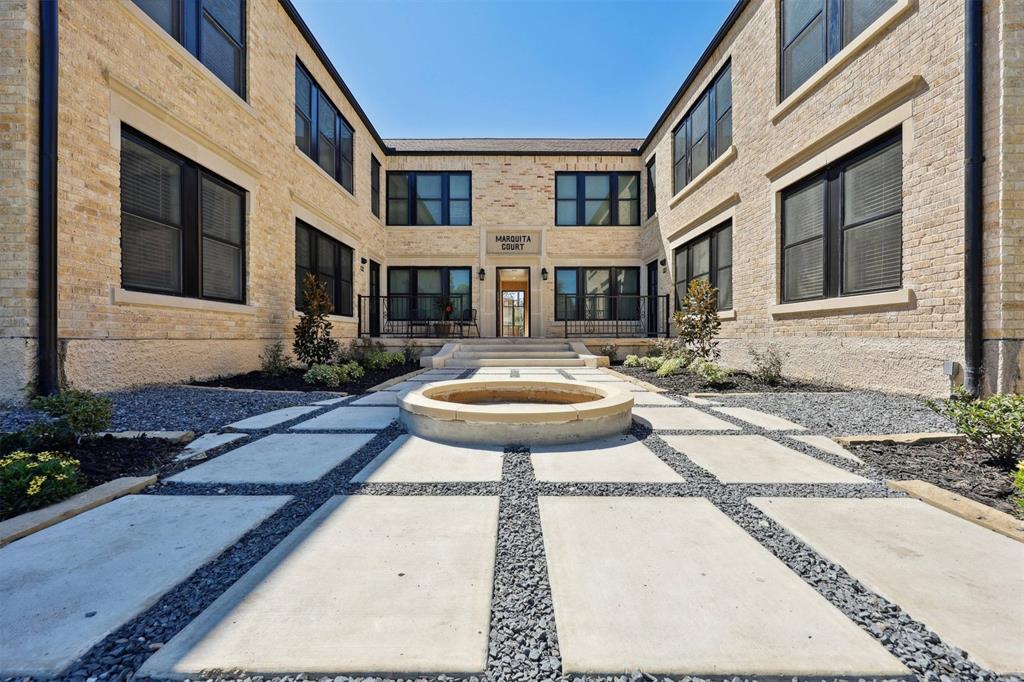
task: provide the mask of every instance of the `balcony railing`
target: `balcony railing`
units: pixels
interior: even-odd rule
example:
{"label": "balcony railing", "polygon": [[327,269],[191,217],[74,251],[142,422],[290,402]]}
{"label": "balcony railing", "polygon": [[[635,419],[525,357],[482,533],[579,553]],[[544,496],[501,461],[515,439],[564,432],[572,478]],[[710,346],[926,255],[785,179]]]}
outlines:
{"label": "balcony railing", "polygon": [[641,295],[615,295],[589,294],[581,295],[561,294],[556,296],[556,318],[564,327],[564,336],[569,337],[607,337],[611,338],[668,336],[670,315],[668,295],[645,296]]}
{"label": "balcony railing", "polygon": [[469,294],[438,295],[434,294],[389,294],[380,296],[359,295],[357,299],[358,307],[358,332],[360,336],[434,337],[443,338],[473,336],[479,336],[476,310],[472,308]]}

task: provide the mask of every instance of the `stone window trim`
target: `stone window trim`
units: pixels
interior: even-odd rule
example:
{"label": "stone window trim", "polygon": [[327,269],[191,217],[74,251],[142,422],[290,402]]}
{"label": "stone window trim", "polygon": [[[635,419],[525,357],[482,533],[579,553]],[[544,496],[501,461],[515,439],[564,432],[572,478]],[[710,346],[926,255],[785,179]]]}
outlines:
{"label": "stone window trim", "polygon": [[[733,145],[733,132],[732,61],[727,59],[718,69],[705,87],[695,97],[678,122],[671,130],[671,182],[672,192],[677,194],[690,184]],[[704,168],[693,174],[695,154],[699,140],[703,140],[706,155]],[[698,120],[697,113],[703,107],[704,111],[703,134],[695,141],[694,122]],[[727,128],[721,128],[722,122],[728,122]],[[723,130],[728,130],[723,141]],[[724,94],[729,95],[723,99]]]}
{"label": "stone window trim", "polygon": [[[835,76],[855,57],[865,51],[878,37],[907,16],[916,6],[916,0],[896,0],[895,4],[886,11],[823,65],[819,70],[774,107],[769,117],[774,126],[781,121],[795,108]],[[782,72],[780,62],[776,69],[777,93],[782,91],[781,84]],[[777,44],[781,45],[782,35],[777,35]],[[776,2],[777,10],[781,9],[781,4]],[[781,49],[777,48],[776,53],[781,55]]]}
{"label": "stone window trim", "polygon": [[258,309],[253,304],[238,304],[206,299],[188,298],[180,296],[153,293],[125,289],[119,286],[111,286],[111,302],[116,305],[166,307],[193,310],[207,311],[231,314],[255,315]]}
{"label": "stone window trim", "polygon": [[670,208],[674,208],[686,198],[708,182],[712,178],[720,173],[736,159],[738,153],[735,145],[730,145],[730,147],[697,176],[694,178],[671,199],[669,203]]}
{"label": "stone window trim", "polygon": [[358,206],[358,200],[352,192],[351,192],[320,166],[301,149],[297,146],[294,146],[295,153],[300,157],[322,177],[330,181],[334,187],[340,189],[339,195],[343,197]]}
{"label": "stone window trim", "polygon": [[[132,0],[116,0],[118,4],[130,15],[195,72],[228,96],[229,100],[255,119],[257,115],[256,111],[249,102],[226,84],[204,64],[135,4]],[[248,85],[249,79],[248,69],[250,61],[247,57],[244,61],[243,78]]]}
{"label": "stone window trim", "polygon": [[913,288],[905,287],[896,290],[833,298],[816,299],[791,303],[779,303],[769,306],[769,312],[773,319],[777,319],[855,313],[877,312],[883,310],[908,310],[916,307],[916,297]]}

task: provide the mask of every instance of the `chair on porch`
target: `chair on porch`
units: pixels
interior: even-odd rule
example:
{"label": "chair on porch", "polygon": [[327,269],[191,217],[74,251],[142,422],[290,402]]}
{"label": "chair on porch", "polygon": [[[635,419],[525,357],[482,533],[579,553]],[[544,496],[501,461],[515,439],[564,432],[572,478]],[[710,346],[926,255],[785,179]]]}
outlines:
{"label": "chair on porch", "polygon": [[466,337],[468,329],[475,329],[477,338],[481,336],[478,324],[477,308],[464,309],[460,319],[455,322],[458,328],[460,337]]}

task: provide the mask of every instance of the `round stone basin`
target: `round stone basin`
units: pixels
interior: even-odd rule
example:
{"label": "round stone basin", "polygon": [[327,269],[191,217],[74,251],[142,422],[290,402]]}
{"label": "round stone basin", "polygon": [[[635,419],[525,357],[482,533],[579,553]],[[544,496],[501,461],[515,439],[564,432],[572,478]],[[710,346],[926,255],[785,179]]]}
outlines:
{"label": "round stone basin", "polygon": [[429,383],[398,398],[401,421],[409,432],[425,438],[461,444],[536,445],[592,440],[628,432],[631,427],[633,398],[629,391],[595,384],[557,380],[509,378],[444,381]]}

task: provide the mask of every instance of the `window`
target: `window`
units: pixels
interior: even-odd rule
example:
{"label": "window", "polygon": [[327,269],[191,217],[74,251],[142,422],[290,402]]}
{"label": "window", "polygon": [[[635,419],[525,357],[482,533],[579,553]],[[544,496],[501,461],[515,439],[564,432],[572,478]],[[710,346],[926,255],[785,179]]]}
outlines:
{"label": "window", "polygon": [[588,267],[584,268],[555,268],[555,319],[559,321],[570,320],[638,320],[640,307],[640,269],[636,267]]}
{"label": "window", "polygon": [[673,132],[673,193],[678,193],[732,145],[732,106],[731,63],[726,65],[700,97]]}
{"label": "window", "polygon": [[245,98],[245,0],[134,0],[135,4],[229,87],[241,97]]}
{"label": "window", "polygon": [[421,226],[442,225],[462,226],[471,224],[471,174],[467,172],[388,172],[387,177],[387,225],[417,225]]}
{"label": "window", "polygon": [[646,166],[647,194],[647,218],[652,217],[656,212],[656,158],[652,157],[649,161]]}
{"label": "window", "polygon": [[895,4],[895,0],[782,0],[782,28],[781,55],[782,87],[781,98],[785,99],[887,10]]}
{"label": "window", "polygon": [[555,182],[556,196],[555,225],[587,225],[591,226],[614,225],[639,225],[640,182],[638,173],[556,173]]}
{"label": "window", "polygon": [[[472,319],[472,280],[470,267],[389,267],[388,272],[388,315],[390,320],[461,320],[468,321]],[[444,311],[447,304],[451,304],[452,311],[446,315]]]}
{"label": "window", "polygon": [[121,232],[122,286],[126,289],[242,303],[245,296],[245,191],[192,162],[141,135],[125,129],[121,139]]}
{"label": "window", "polygon": [[371,208],[373,215],[379,218],[381,214],[380,211],[380,172],[381,168],[380,163],[375,156],[371,156],[371,169],[370,173],[371,181]]}
{"label": "window", "polygon": [[313,274],[325,284],[332,306],[331,313],[343,316],[351,316],[353,312],[353,249],[300,221],[296,222],[296,232],[295,305],[297,310],[304,310],[303,289],[303,281],[306,274]]}
{"label": "window", "polygon": [[902,252],[902,149],[900,135],[887,136],[841,160],[782,193],[782,299],[787,302],[896,289],[901,286]]}
{"label": "window", "polygon": [[676,248],[674,254],[675,288],[676,293],[675,308],[680,311],[691,280],[706,279],[718,292],[717,306],[719,311],[732,309],[732,229],[730,221],[700,236],[701,237]]}
{"label": "window", "polygon": [[350,192],[354,192],[353,179],[353,141],[354,131],[300,63],[296,62],[295,74],[296,146]]}

